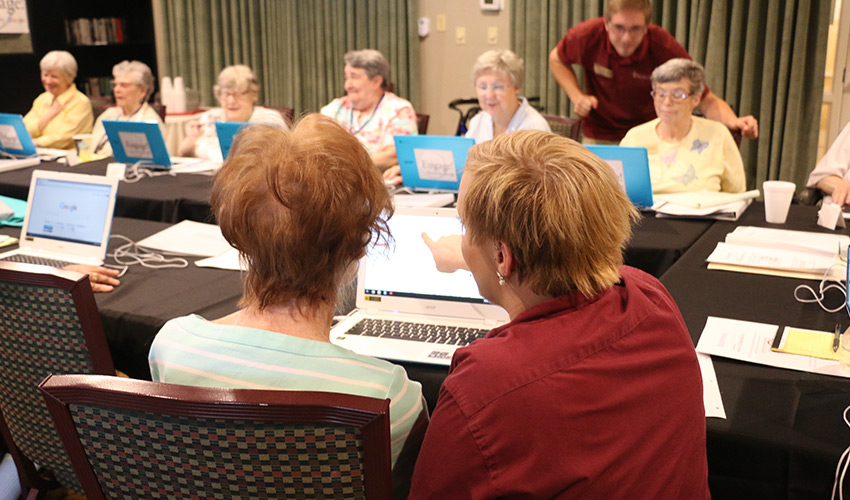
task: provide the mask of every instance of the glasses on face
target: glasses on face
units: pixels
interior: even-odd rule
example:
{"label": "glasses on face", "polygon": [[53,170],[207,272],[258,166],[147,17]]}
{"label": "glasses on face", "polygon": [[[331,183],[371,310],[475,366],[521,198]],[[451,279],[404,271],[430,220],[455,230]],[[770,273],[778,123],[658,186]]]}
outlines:
{"label": "glasses on face", "polygon": [[245,91],[227,90],[219,90],[215,95],[222,101],[228,98],[233,98],[238,99],[243,97],[251,93],[247,90]]}
{"label": "glasses on face", "polygon": [[619,37],[626,35],[627,33],[633,37],[641,36],[646,30],[646,26],[635,26],[627,27],[622,25],[609,23],[608,26],[609,30]]}
{"label": "glasses on face", "polygon": [[495,93],[503,93],[507,90],[507,86],[503,84],[496,84],[490,85],[484,84],[480,84],[476,86],[476,90],[480,93],[485,93],[489,90]]}
{"label": "glasses on face", "polygon": [[127,89],[132,87],[136,85],[135,84],[130,82],[118,82],[114,80],[110,83],[112,83],[113,88]]}
{"label": "glasses on face", "polygon": [[663,101],[669,96],[673,102],[681,102],[687,98],[693,95],[688,93],[680,89],[675,89],[669,92],[664,90],[653,90],[649,93],[655,100],[659,101]]}

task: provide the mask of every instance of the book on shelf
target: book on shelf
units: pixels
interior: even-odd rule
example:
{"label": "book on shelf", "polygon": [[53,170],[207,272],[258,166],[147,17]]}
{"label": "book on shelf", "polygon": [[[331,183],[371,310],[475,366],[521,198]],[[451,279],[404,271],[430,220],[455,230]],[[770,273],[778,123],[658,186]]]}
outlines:
{"label": "book on shelf", "polygon": [[104,76],[105,77],[92,77],[88,78],[83,81],[83,92],[90,97],[111,97],[112,93],[112,78]]}
{"label": "book on shelf", "polygon": [[90,18],[65,19],[65,28],[66,40],[69,45],[105,45],[125,42],[125,35],[124,35],[126,24],[124,18]]}

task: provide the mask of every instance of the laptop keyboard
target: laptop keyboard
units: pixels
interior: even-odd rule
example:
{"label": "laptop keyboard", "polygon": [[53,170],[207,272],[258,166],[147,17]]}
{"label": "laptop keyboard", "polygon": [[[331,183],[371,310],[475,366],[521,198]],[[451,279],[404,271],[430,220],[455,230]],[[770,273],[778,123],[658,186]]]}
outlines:
{"label": "laptop keyboard", "polygon": [[350,334],[435,343],[449,345],[465,346],[480,338],[484,338],[489,331],[485,329],[468,328],[387,320],[363,319],[347,332]]}
{"label": "laptop keyboard", "polygon": [[45,258],[24,254],[13,254],[11,255],[0,259],[1,261],[11,262],[33,264],[61,268],[74,263],[58,260]]}

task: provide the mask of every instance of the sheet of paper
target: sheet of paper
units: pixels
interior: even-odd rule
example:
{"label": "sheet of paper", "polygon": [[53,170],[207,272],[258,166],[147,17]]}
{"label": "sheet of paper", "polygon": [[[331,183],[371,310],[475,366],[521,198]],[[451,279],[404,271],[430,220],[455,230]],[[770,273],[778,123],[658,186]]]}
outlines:
{"label": "sheet of paper", "polygon": [[848,376],[840,373],[838,361],[828,360],[771,351],[772,344],[779,327],[774,325],[715,317],[709,317],[696,348],[697,352],[717,356],[782,368],[847,378]]}
{"label": "sheet of paper", "polygon": [[697,209],[703,209],[711,207],[717,207],[735,202],[757,198],[760,194],[758,190],[753,190],[742,193],[728,193],[703,191],[683,193],[661,194],[655,196],[655,198],[681,206]]}
{"label": "sheet of paper", "polygon": [[198,267],[213,268],[238,271],[247,271],[247,268],[242,265],[239,258],[239,253],[236,249],[230,248],[229,250],[219,255],[196,261],[195,264]]}
{"label": "sheet of paper", "polygon": [[813,330],[794,328],[786,328],[783,334],[782,341],[778,349],[772,349],[776,352],[781,352],[798,355],[808,356],[838,361],[838,353],[832,350],[833,343],[835,338],[834,333]]}
{"label": "sheet of paper", "polygon": [[831,255],[827,255],[820,253],[801,252],[765,247],[719,242],[714,250],[706,260],[711,263],[715,263],[773,269],[819,273],[825,273],[836,261],[837,252]]}
{"label": "sheet of paper", "polygon": [[176,173],[198,173],[215,172],[221,167],[222,163],[210,160],[204,160],[196,158],[173,157],[171,170]]}
{"label": "sheet of paper", "polygon": [[219,226],[185,220],[138,242],[138,245],[151,249],[172,253],[196,256],[207,257],[219,255],[232,248],[222,235]]}
{"label": "sheet of paper", "polygon": [[703,397],[706,417],[726,418],[725,408],[724,408],[716,375],[711,357],[706,354],[697,353],[699,363],[702,376],[703,386]]}
{"label": "sheet of paper", "polygon": [[[817,281],[824,279],[824,273],[820,272],[809,272],[793,271],[763,268],[751,267],[736,265],[716,263],[709,263],[706,269],[713,270],[719,270],[769,276],[775,276]],[[843,281],[845,277],[845,271],[843,266],[834,266],[826,276],[835,281]]]}
{"label": "sheet of paper", "polygon": [[837,255],[841,244],[845,246],[850,242],[848,235],[809,232],[746,226],[740,226],[726,236],[725,243],[740,244],[811,253],[818,253],[833,256]]}

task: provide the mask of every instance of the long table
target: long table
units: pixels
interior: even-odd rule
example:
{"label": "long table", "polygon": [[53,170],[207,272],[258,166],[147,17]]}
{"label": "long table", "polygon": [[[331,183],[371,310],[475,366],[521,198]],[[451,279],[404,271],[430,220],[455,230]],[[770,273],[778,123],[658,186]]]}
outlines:
{"label": "long table", "polygon": [[[213,222],[209,204],[209,197],[212,184],[212,176],[203,174],[184,174],[166,175],[142,179],[135,183],[120,182],[115,212],[115,216],[174,223],[187,219],[202,222]],[[0,195],[26,200],[33,170],[65,171],[93,175],[105,175],[109,160],[99,160],[70,167],[60,162],[44,162],[37,166],[0,173]]]}
{"label": "long table", "polygon": [[[115,367],[133,378],[150,379],[147,357],[151,341],[165,322],[173,318],[195,313],[209,319],[215,319],[234,312],[242,291],[241,278],[238,272],[196,267],[190,257],[188,267],[181,269],[150,269],[133,264],[120,280],[122,284],[112,292],[95,294],[96,300]],[[112,235],[119,234],[138,241],[167,227],[171,224],[116,217],[113,223]],[[18,235],[18,228],[0,228],[0,234]],[[114,238],[110,242],[109,253],[124,242]],[[115,259],[107,258],[106,263],[113,264]]]}
{"label": "long table", "polygon": [[[779,499],[800,498],[829,498],[836,464],[842,452],[850,443],[850,431],[842,419],[842,413],[850,403],[850,379],[787,370],[714,357],[713,359],[727,419],[707,418],[709,472],[712,495],[714,499],[737,498]],[[709,315],[772,324],[832,331],[835,323],[848,324],[847,312],[826,313],[816,304],[798,303],[794,297],[794,288],[803,282],[816,288],[818,282],[714,270],[708,270],[705,260],[719,242],[738,225],[756,226],[833,233],[816,225],[815,207],[792,206],[787,223],[781,226],[765,224],[763,205],[756,202],[737,223],[717,222],[660,278],[678,304],[695,345]],[[836,293],[829,298],[840,305],[843,297]]]}

